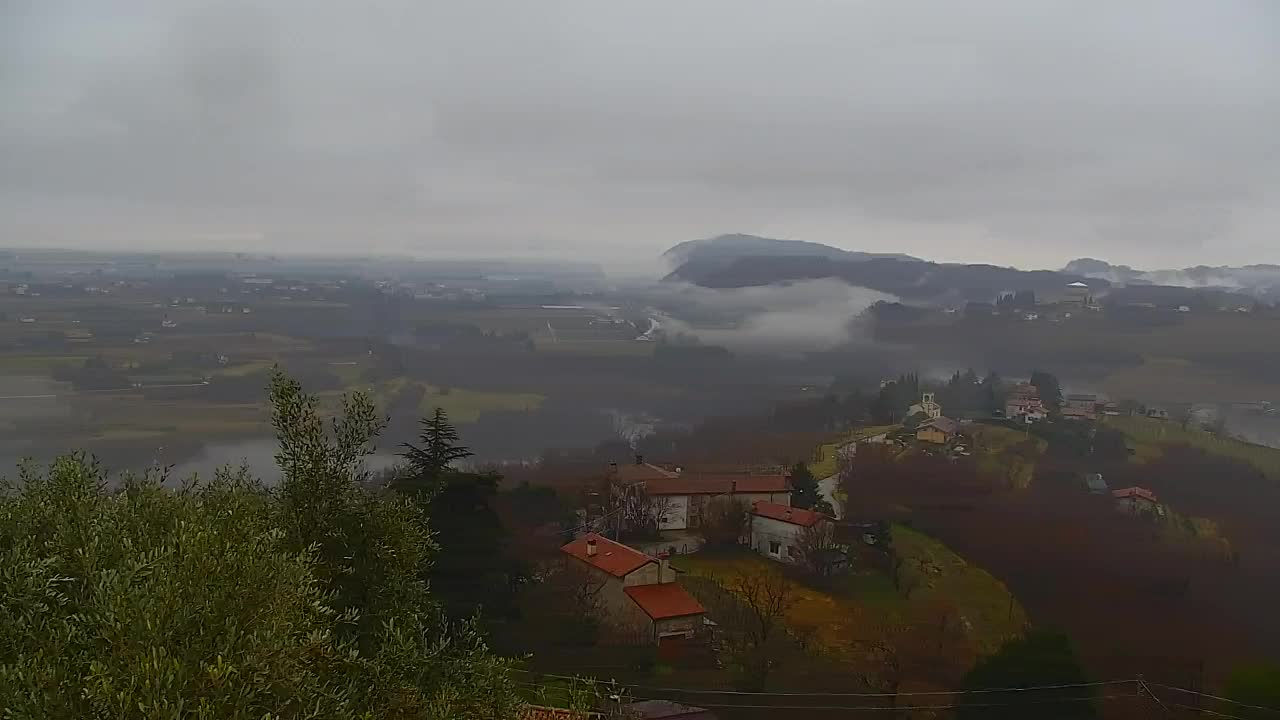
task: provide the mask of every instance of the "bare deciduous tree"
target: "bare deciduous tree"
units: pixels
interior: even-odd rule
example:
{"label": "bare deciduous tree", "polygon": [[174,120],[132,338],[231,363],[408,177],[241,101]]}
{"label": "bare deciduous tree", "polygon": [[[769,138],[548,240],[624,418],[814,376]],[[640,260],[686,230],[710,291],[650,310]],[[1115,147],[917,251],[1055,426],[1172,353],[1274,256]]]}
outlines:
{"label": "bare deciduous tree", "polygon": [[734,664],[738,666],[740,690],[763,691],[770,670],[776,665],[769,644],[777,639],[787,613],[798,599],[793,586],[780,572],[771,569],[760,573],[741,572],[726,583],[725,587],[739,602],[745,611],[741,629],[743,645],[736,653]]}
{"label": "bare deciduous tree", "polygon": [[705,543],[710,546],[729,546],[736,545],[743,533],[747,518],[747,508],[743,501],[733,498],[714,498],[706,503],[702,510],[700,531]]}
{"label": "bare deciduous tree", "polygon": [[726,586],[747,608],[751,621],[746,629],[747,637],[753,646],[762,647],[767,644],[770,638],[785,618],[786,614],[798,600],[793,586],[780,572],[771,569],[760,573],[741,572],[729,581]]}
{"label": "bare deciduous tree", "polygon": [[827,578],[831,576],[841,556],[840,547],[835,541],[834,525],[831,521],[823,520],[804,528],[796,535],[793,547],[798,557],[799,564],[809,572],[820,578]]}
{"label": "bare deciduous tree", "polygon": [[632,537],[651,538],[656,536],[663,520],[672,510],[670,501],[665,497],[648,495],[642,483],[625,484],[617,481],[609,483],[607,490],[608,503],[606,507],[606,514],[608,525],[617,537]]}

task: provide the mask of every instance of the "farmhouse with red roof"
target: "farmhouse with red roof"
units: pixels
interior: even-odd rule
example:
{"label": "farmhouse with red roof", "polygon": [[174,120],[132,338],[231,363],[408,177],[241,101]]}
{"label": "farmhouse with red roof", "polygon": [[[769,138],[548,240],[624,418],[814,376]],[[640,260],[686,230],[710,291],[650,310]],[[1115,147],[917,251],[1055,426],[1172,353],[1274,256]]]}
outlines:
{"label": "farmhouse with red roof", "polygon": [[567,557],[566,571],[581,579],[583,590],[593,598],[592,607],[597,619],[613,636],[630,640],[640,638],[659,645],[667,640],[690,638],[703,625],[704,608],[675,581],[675,573],[665,557],[655,558],[594,533],[590,533],[563,546],[561,550]]}
{"label": "farmhouse with red roof", "polygon": [[750,527],[751,547],[764,556],[785,562],[798,562],[802,560],[799,538],[803,532],[820,524],[832,522],[832,518],[821,513],[770,502],[757,502],[752,507],[750,515]]}

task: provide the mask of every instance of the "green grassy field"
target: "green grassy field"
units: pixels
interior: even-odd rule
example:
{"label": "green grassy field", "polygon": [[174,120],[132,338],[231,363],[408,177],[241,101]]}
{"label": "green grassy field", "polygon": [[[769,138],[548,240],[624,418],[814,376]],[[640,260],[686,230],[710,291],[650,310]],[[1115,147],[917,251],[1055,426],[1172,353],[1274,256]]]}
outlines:
{"label": "green grassy field", "polygon": [[894,425],[883,425],[859,428],[852,431],[831,442],[821,445],[815,453],[815,459],[808,463],[809,471],[817,478],[822,479],[834,475],[838,470],[838,449],[847,443],[865,439],[882,433],[889,432],[900,426]]}
{"label": "green grassy field", "polygon": [[436,386],[411,380],[403,376],[373,384],[357,382],[345,389],[318,393],[333,403],[344,394],[356,391],[368,393],[376,405],[385,408],[410,385],[420,386],[424,393],[418,405],[418,411],[424,415],[432,414],[437,406],[443,408],[452,422],[463,424],[475,422],[486,412],[503,411],[535,411],[546,398],[542,395],[531,393],[511,393],[478,391],[461,388]]}
{"label": "green grassy field", "polygon": [[[787,623],[796,630],[813,634],[816,643],[835,653],[878,638],[887,630],[929,614],[929,609],[944,604],[953,606],[964,627],[967,638],[976,653],[990,653],[1006,640],[1022,632],[1027,622],[1026,613],[1001,582],[979,567],[971,565],[940,542],[901,525],[893,528],[893,543],[902,562],[901,591],[882,573],[865,567],[835,581],[830,590],[821,590],[790,580],[798,600],[787,615]],[[725,579],[741,572],[758,573],[778,565],[746,549],[733,552],[700,553],[675,557],[673,564],[691,575]]]}
{"label": "green grassy field", "polygon": [[911,574],[906,581],[921,583],[920,588],[912,593],[912,602],[926,606],[935,602],[952,602],[970,629],[969,635],[981,653],[993,652],[1005,641],[1020,634],[1028,623],[1025,611],[1002,582],[980,567],[971,564],[937,540],[905,526],[896,525],[892,528],[894,545],[900,557],[907,559],[902,572]]}
{"label": "green grassy field", "polygon": [[493,411],[529,411],[536,410],[546,398],[541,395],[530,393],[500,393],[475,391],[458,388],[441,388],[424,384],[425,393],[419,405],[420,411],[425,415],[433,412],[436,407],[441,407],[446,411],[453,422],[468,423],[477,421],[482,414]]}
{"label": "green grassy field", "polygon": [[81,354],[57,355],[0,355],[0,374],[48,374],[59,367],[71,367],[81,365],[89,356]]}
{"label": "green grassy field", "polygon": [[1221,438],[1197,428],[1184,428],[1173,422],[1137,416],[1111,416],[1104,419],[1105,426],[1119,430],[1128,438],[1134,450],[1134,459],[1139,462],[1146,462],[1159,457],[1163,452],[1162,448],[1169,445],[1186,444],[1206,452],[1233,458],[1253,465],[1272,479],[1280,479],[1280,449],[1250,443],[1230,438]]}
{"label": "green grassy field", "polygon": [[1037,460],[1047,447],[1047,441],[1012,428],[992,425],[974,424],[967,426],[966,431],[973,440],[973,448],[979,471],[984,477],[1005,480],[1011,488],[1025,489],[1031,485]]}

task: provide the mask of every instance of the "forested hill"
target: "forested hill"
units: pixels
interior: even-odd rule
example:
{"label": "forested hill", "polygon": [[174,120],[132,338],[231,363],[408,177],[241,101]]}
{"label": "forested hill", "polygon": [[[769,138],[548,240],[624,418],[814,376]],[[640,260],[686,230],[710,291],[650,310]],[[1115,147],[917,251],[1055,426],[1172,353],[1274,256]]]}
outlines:
{"label": "forested hill", "polygon": [[907,255],[894,253],[872,253],[847,250],[809,241],[775,239],[745,234],[727,234],[711,238],[682,242],[672,247],[663,254],[664,259],[674,266],[695,262],[707,267],[718,263],[725,264],[737,258],[746,256],[769,257],[818,257],[853,261],[880,258],[911,260],[919,259]]}
{"label": "forested hill", "polygon": [[851,284],[893,294],[906,299],[933,299],[947,297],[965,300],[989,301],[1002,291],[1024,290],[1057,292],[1072,282],[1086,282],[1096,290],[1110,288],[1107,280],[1085,278],[1080,275],[1045,270],[1027,271],[990,265],[943,264],[919,260],[878,257],[852,260],[813,256],[738,256],[727,263],[712,265],[694,260],[679,267],[666,278],[716,288],[750,287],[821,278],[837,278]]}
{"label": "forested hill", "polygon": [[932,262],[904,254],[852,251],[807,241],[774,239],[742,234],[732,234],[679,243],[662,254],[673,270],[666,279],[715,288],[735,288],[770,285],[811,279],[836,278],[855,285],[918,300],[966,300],[989,301],[1000,292],[1026,290],[1055,295],[1071,282],[1086,282],[1096,294],[1106,294],[1112,287],[1127,287],[1126,292],[1138,294],[1122,302],[1151,302],[1150,295],[1158,295],[1164,300],[1177,296],[1173,304],[1202,305],[1203,292],[1232,293],[1267,301],[1280,297],[1280,268],[1268,264],[1239,267],[1199,267],[1176,270],[1144,271],[1091,259],[1075,260],[1060,270],[1028,270],[985,264],[953,264]]}

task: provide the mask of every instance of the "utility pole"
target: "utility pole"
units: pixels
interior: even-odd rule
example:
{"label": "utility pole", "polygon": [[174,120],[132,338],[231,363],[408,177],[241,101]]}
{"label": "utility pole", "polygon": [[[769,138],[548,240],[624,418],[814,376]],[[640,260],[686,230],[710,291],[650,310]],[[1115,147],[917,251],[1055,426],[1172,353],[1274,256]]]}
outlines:
{"label": "utility pole", "polygon": [[1162,712],[1158,713],[1160,717],[1168,718],[1171,717],[1171,712],[1167,705],[1154,694],[1146,683],[1142,674],[1139,674],[1136,680],[1140,697],[1144,695],[1152,700],[1159,707]]}

